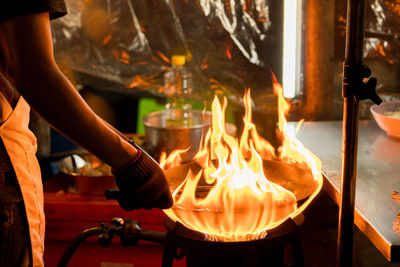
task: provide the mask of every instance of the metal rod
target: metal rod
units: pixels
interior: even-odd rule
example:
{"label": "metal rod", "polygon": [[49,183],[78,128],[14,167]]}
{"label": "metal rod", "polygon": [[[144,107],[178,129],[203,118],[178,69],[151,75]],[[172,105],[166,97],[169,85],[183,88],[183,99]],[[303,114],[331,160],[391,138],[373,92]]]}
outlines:
{"label": "metal rod", "polygon": [[151,231],[142,230],[138,236],[139,240],[143,240],[147,241],[152,242],[163,244],[166,242],[166,234],[165,232],[161,232]]}
{"label": "metal rod", "polygon": [[353,240],[353,226],[355,202],[356,174],[357,147],[358,127],[358,113],[359,109],[358,102],[351,99],[344,99],[343,133],[342,134],[342,155],[341,188],[339,214],[338,237],[338,249],[337,254],[338,266],[351,266],[352,262]]}
{"label": "metal rod", "polygon": [[[352,266],[353,239],[354,212],[355,204],[356,172],[357,166],[358,125],[359,115],[359,106],[358,102],[355,98],[348,95],[344,95],[343,125],[342,136],[341,182],[339,215],[338,236],[337,266]],[[362,65],[362,61],[364,37],[364,22],[365,0],[347,0],[347,7],[346,43],[345,58],[345,64],[354,65]],[[348,72],[344,72],[343,81],[343,87],[345,81],[349,82]],[[350,88],[354,93],[358,88]],[[352,83],[351,86],[359,84],[357,83]]]}

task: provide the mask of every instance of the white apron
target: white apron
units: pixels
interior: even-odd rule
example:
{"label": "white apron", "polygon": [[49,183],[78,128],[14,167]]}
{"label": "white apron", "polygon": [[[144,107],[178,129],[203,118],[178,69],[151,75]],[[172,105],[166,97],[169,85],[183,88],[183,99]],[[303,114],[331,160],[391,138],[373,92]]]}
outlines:
{"label": "white apron", "polygon": [[43,198],[43,190],[40,167],[35,154],[37,149],[36,136],[28,129],[30,107],[21,95],[17,104],[13,110],[4,96],[0,92],[0,124],[0,135],[9,156],[17,177],[18,182],[20,186],[25,206],[29,229],[32,251],[33,267],[44,266],[43,260],[44,246],[45,220],[43,207],[44,203]]}

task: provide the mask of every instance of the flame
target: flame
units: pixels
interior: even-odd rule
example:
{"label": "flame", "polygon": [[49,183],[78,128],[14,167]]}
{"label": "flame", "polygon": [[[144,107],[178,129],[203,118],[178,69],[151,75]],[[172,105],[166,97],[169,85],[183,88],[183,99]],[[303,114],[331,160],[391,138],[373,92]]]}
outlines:
{"label": "flame", "polygon": [[[212,126],[201,140],[199,149],[186,173],[186,177],[178,182],[168,179],[173,192],[174,204],[172,208],[164,211],[168,217],[181,223],[188,228],[204,233],[209,240],[222,241],[243,241],[265,237],[268,231],[290,218],[296,217],[312,200],[320,190],[322,185],[322,178],[319,159],[301,144],[295,137],[295,130],[288,126],[284,113],[290,109],[282,94],[282,87],[274,80],[274,90],[278,97],[279,123],[278,129],[283,137],[282,146],[276,150],[268,141],[259,136],[252,120],[250,89],[246,90],[243,100],[245,105],[244,130],[239,140],[225,132],[225,112],[228,101],[224,98],[222,105],[216,95],[212,103]],[[318,183],[317,188],[299,208],[298,208],[295,194],[282,186],[272,182],[267,178],[263,167],[265,161],[278,162],[301,166],[312,174],[312,179]],[[169,169],[180,166],[181,162],[180,154],[185,151],[174,151],[169,155],[163,155],[159,163],[167,173]]]}
{"label": "flame", "polygon": [[156,51],[157,54],[164,62],[169,63],[170,63],[170,59],[162,53],[160,51]]}
{"label": "flame", "polygon": [[201,69],[204,70],[208,68],[207,60],[205,57],[201,65]]}
{"label": "flame", "polygon": [[225,51],[226,53],[227,58],[230,60],[231,60],[232,56],[231,52],[232,48],[232,45],[228,44]]}
{"label": "flame", "polygon": [[130,58],[129,54],[125,51],[120,52],[120,51],[114,49],[112,52],[114,56],[114,58],[121,62],[126,63],[124,64],[128,64],[130,63],[129,58]]}
{"label": "flame", "polygon": [[108,34],[103,40],[102,44],[103,46],[107,44],[111,41],[112,35],[110,34]]}

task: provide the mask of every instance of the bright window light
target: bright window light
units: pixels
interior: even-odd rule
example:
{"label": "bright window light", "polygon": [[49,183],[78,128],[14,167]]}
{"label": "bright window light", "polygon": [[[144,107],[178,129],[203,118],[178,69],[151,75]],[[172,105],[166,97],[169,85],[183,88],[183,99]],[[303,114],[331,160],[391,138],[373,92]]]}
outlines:
{"label": "bright window light", "polygon": [[285,98],[295,98],[299,93],[301,84],[301,38],[302,20],[301,16],[302,8],[302,0],[284,0],[284,24],[283,47],[283,94]]}

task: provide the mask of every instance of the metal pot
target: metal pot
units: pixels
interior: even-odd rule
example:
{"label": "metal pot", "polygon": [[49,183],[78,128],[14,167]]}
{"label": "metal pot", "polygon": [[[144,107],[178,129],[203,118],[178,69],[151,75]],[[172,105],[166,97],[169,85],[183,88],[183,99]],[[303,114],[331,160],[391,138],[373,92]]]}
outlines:
{"label": "metal pot", "polygon": [[73,154],[64,158],[57,162],[57,168],[64,176],[69,178],[73,187],[71,188],[72,192],[84,195],[96,195],[103,196],[105,191],[109,189],[117,189],[114,177],[111,172],[111,167],[90,153],[85,152],[80,154]]}
{"label": "metal pot", "polygon": [[211,124],[211,112],[205,112],[198,110],[190,110],[191,123],[190,126],[167,126],[167,117],[171,117],[171,112],[178,112],[175,110],[163,110],[151,113],[145,116],[143,119],[145,130],[147,151],[157,160],[158,160],[162,152],[170,153],[176,149],[189,149],[183,156],[183,161],[190,161],[198,151],[202,135],[203,133],[205,135]]}

